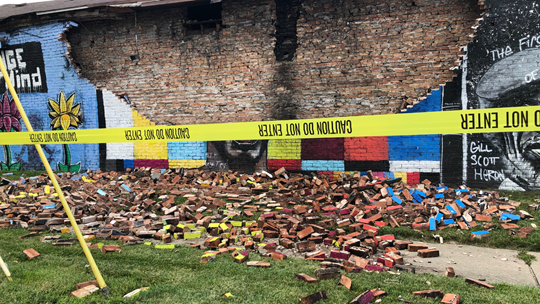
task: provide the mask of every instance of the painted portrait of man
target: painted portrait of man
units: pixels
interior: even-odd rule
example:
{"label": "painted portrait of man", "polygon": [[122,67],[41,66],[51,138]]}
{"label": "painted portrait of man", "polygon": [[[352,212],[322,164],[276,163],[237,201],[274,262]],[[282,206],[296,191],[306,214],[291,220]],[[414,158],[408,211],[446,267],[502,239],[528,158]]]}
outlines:
{"label": "painted portrait of man", "polygon": [[210,170],[215,171],[225,171],[229,170],[247,173],[259,172],[266,169],[266,160],[267,140],[254,140],[236,141],[233,140],[229,141],[208,142],[208,154],[206,167]]}
{"label": "painted portrait of man", "polygon": [[[477,84],[475,92],[478,98],[479,108],[519,107],[540,105],[540,49],[532,48],[511,55],[499,61],[490,67]],[[499,188],[503,190],[507,189],[536,190],[540,189],[540,132],[513,132],[511,133],[488,133],[482,134],[493,146],[499,150],[503,173],[505,178]]]}

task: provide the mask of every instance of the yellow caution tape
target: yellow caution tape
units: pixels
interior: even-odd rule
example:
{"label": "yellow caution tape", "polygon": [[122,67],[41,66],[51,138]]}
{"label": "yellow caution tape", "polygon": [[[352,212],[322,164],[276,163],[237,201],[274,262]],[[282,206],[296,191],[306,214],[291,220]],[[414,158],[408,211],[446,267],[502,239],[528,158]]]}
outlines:
{"label": "yellow caution tape", "polygon": [[377,115],[278,121],[166,126],[159,126],[128,128],[118,128],[54,131],[24,132],[1,132],[0,141],[5,145],[17,145],[43,143],[48,144],[97,143],[156,142],[187,141],[257,140],[278,139],[327,138],[350,137],[440,134],[540,131],[540,106],[498,108],[433,112]]}

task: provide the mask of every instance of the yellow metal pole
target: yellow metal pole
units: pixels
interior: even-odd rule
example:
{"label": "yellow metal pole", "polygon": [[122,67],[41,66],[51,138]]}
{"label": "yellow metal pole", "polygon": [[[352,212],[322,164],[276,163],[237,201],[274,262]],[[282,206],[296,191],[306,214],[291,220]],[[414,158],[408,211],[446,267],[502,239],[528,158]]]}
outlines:
{"label": "yellow metal pole", "polygon": [[9,271],[9,270],[1,257],[0,258],[0,268],[2,269],[9,280],[12,281],[11,275]]}
{"label": "yellow metal pole", "polygon": [[[68,217],[83,250],[86,256],[98,283],[102,291],[108,298],[108,290],[99,270],[87,245],[73,215],[70,210],[69,206],[66,201],[62,191],[51,168],[49,163],[44,154],[40,144],[35,144],[36,149],[52,182],[65,211]],[[33,129],[26,115],[15,90],[11,82],[8,74],[2,60],[0,58],[0,69],[15,103],[28,130],[33,133]]]}

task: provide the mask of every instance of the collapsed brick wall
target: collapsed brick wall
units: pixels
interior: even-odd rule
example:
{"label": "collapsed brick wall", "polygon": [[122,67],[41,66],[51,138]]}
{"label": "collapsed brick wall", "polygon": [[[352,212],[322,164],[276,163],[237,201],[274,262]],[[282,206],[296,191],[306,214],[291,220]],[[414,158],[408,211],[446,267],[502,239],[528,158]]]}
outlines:
{"label": "collapsed brick wall", "polygon": [[[466,44],[480,10],[474,1],[424,1],[314,0],[292,1],[300,5],[290,5],[294,14],[298,9],[297,29],[297,48],[291,61],[281,61],[284,54],[276,54],[276,45],[292,39],[290,31],[279,31],[281,25],[289,29],[295,18],[289,18],[285,23],[278,12],[284,1],[227,0],[222,3],[222,31],[182,36],[186,8],[137,12],[137,27],[133,17],[123,20],[86,22],[79,28],[70,32],[68,38],[72,45],[72,57],[79,66],[83,76],[100,88],[106,88],[115,93],[126,92],[136,109],[157,124],[181,124],[340,116],[386,113],[397,110],[404,100],[417,100],[451,79],[453,75],[449,69],[459,57],[459,49]],[[140,61],[132,62],[128,57],[137,51],[135,35],[137,36]]]}
{"label": "collapsed brick wall", "polygon": [[[438,85],[452,79],[451,67],[459,57],[459,48],[465,45],[479,12],[478,4],[467,1],[400,1],[396,2],[364,1],[285,1],[225,0],[223,6],[221,31],[206,29],[204,34],[191,30],[184,35],[184,23],[188,15],[186,8],[142,11],[112,20],[82,21],[80,27],[69,32],[70,56],[82,76],[104,91],[98,93],[97,110],[101,128],[198,123],[345,116],[397,112],[404,101],[415,102],[422,97],[428,97],[410,110],[423,112],[439,110],[442,93]],[[341,171],[358,171],[373,170],[378,177],[401,177],[412,184],[426,177],[437,181],[440,171],[440,135],[426,136],[329,139],[311,139],[287,141],[214,143],[207,142],[114,144],[100,145],[100,168],[107,170],[121,170],[128,167],[185,168],[206,167],[217,170],[246,170],[277,169],[284,165],[288,170],[317,171],[332,174]],[[238,156],[234,158],[228,157],[250,147],[256,148]],[[232,154],[225,154],[226,146],[232,147]],[[119,94],[125,96],[126,103],[118,99]],[[132,60],[136,53],[140,60]]]}
{"label": "collapsed brick wall", "polygon": [[[82,75],[100,88],[106,88],[116,93],[126,92],[133,106],[145,117],[151,117],[156,124],[183,124],[259,120],[265,111],[265,96],[272,80],[272,65],[275,61],[273,52],[274,28],[272,24],[275,8],[272,1],[225,1],[222,10],[223,28],[219,31],[210,31],[204,34],[190,34],[183,37],[183,27],[187,10],[183,8],[137,13],[137,28],[134,17],[119,21],[100,21],[83,23],[81,28],[70,33],[68,38],[72,45],[72,56],[80,68]],[[132,62],[129,56],[137,52],[135,34],[137,36],[140,61]]]}

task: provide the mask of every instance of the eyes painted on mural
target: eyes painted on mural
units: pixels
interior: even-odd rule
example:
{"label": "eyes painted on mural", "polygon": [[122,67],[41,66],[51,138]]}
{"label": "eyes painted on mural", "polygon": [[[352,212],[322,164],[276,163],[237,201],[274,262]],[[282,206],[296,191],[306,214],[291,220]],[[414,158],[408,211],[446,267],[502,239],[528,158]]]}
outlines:
{"label": "eyes painted on mural", "polygon": [[52,120],[50,124],[53,130],[60,129],[60,126],[63,130],[67,130],[71,127],[78,128],[80,123],[82,123],[81,112],[80,114],[81,103],[74,105],[75,93],[73,93],[66,99],[63,91],[61,91],[58,98],[58,102],[55,101],[49,98],[48,103],[49,107],[54,111],[49,112],[49,115]]}

